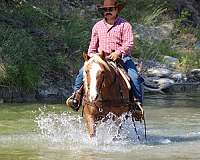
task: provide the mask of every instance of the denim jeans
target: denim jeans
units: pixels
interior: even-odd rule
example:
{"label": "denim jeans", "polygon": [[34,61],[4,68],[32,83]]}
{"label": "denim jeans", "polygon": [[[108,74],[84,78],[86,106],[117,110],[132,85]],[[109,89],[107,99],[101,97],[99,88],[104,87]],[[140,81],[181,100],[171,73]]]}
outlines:
{"label": "denim jeans", "polygon": [[[135,65],[130,56],[123,56],[122,59],[124,63],[124,67],[128,74],[131,80],[131,86],[133,94],[137,99],[139,99],[140,102],[143,102],[143,95],[142,84],[143,80],[138,73]],[[79,71],[78,75],[76,76],[75,83],[73,88],[74,92],[78,90],[81,86],[83,82],[83,66]]]}

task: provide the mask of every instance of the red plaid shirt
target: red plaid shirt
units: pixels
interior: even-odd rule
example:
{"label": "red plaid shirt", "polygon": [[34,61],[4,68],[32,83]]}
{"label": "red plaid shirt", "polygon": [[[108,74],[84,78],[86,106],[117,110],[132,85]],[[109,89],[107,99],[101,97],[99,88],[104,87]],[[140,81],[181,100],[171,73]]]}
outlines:
{"label": "red plaid shirt", "polygon": [[109,29],[104,19],[100,21],[95,24],[92,30],[91,40],[90,45],[88,50],[88,54],[91,58],[93,54],[98,52],[103,51],[109,54],[114,51],[119,54],[124,54],[122,55],[130,54],[133,47],[134,43],[133,33],[131,24],[119,17],[118,17],[115,22],[113,26]]}

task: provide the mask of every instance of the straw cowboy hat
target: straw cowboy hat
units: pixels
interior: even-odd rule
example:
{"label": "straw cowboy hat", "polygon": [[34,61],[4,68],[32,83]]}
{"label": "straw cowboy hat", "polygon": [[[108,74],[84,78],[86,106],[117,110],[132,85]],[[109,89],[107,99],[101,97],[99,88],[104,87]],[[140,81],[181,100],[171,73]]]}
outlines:
{"label": "straw cowboy hat", "polygon": [[124,8],[124,7],[126,3],[127,0],[104,0],[103,4],[97,4],[97,7],[98,9],[102,9],[112,7],[117,7],[119,12],[120,11]]}

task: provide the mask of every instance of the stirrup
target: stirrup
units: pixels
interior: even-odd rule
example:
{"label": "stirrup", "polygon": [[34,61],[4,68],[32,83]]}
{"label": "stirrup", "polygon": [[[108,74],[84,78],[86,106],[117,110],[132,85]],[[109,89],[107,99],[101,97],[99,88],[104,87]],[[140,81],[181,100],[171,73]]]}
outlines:
{"label": "stirrup", "polygon": [[140,110],[142,115],[144,115],[144,110],[142,106],[142,103],[138,101],[135,102],[135,103]]}
{"label": "stirrup", "polygon": [[142,106],[142,103],[140,101],[136,100],[134,100],[134,104],[135,104],[132,111],[132,115],[136,121],[140,121],[144,120],[144,110]]}

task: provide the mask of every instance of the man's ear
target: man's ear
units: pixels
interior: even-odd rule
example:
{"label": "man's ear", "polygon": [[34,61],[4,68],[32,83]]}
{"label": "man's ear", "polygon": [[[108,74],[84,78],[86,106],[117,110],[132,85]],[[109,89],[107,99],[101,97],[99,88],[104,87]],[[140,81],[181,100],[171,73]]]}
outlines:
{"label": "man's ear", "polygon": [[88,55],[86,52],[83,52],[83,55],[84,61],[88,61],[90,57]]}
{"label": "man's ear", "polygon": [[103,51],[102,50],[99,54],[100,58],[105,61],[106,59],[106,53]]}

